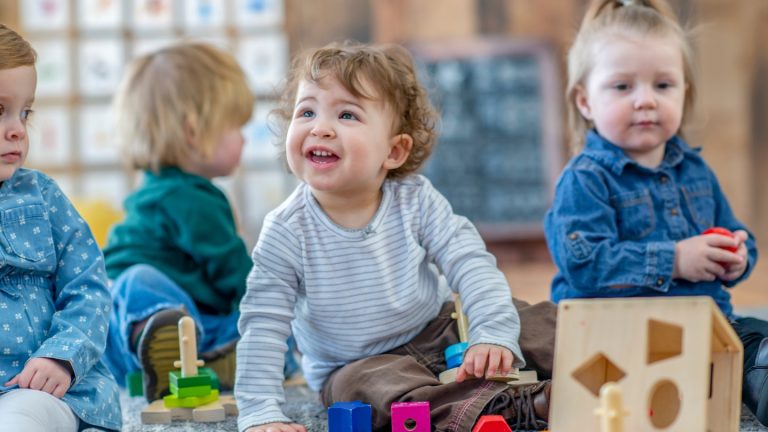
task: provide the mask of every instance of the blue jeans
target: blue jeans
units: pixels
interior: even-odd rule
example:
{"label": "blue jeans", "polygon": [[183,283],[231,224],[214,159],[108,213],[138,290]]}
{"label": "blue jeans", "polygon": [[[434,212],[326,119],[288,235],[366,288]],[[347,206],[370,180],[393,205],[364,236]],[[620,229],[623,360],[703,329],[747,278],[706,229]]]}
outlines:
{"label": "blue jeans", "polygon": [[[109,332],[104,360],[120,386],[125,386],[125,378],[127,374],[141,369],[140,363],[131,343],[131,335],[134,324],[141,322],[160,310],[169,309],[177,309],[183,305],[190,317],[194,319],[198,333],[198,352],[205,352],[218,348],[239,339],[237,325],[240,314],[236,311],[226,316],[209,315],[200,313],[192,298],[172,280],[152,266],[140,264],[128,268],[114,282],[111,288],[113,309],[110,318]],[[288,341],[289,350],[286,354],[285,374],[289,376],[298,370],[298,364],[293,355],[295,344],[292,337]]]}

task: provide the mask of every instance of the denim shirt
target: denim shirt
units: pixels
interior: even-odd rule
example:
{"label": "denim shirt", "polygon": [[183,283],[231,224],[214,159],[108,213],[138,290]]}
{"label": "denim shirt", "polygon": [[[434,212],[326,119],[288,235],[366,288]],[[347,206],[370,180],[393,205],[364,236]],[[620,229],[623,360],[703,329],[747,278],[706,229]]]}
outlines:
{"label": "denim shirt", "polygon": [[1,386],[22,371],[27,361],[32,358],[47,357],[67,362],[74,372],[71,386],[62,399],[84,423],[104,428],[119,429],[122,425],[117,385],[100,358],[105,348],[111,301],[107,286],[102,254],[87,225],[52,179],[39,172],[21,168],[0,186],[0,345],[0,394],[15,389]]}
{"label": "denim shirt", "polygon": [[653,169],[642,166],[625,155],[621,149],[603,138],[593,130],[588,133],[584,151],[569,162],[557,183],[553,205],[545,217],[545,233],[549,249],[558,270],[551,287],[552,301],[557,302],[563,299],[584,298],[708,295],[713,298],[726,316],[732,317],[731,295],[723,286],[731,287],[749,276],[757,260],[756,243],[751,232],[745,244],[748,251],[748,268],[739,279],[732,281],[695,282],[672,278],[676,242],[700,234],[706,229],[716,226],[732,230],[746,230],[745,226],[735,218],[714,174],[700,155],[700,149],[692,149],[679,137],[675,136],[666,143],[665,154],[660,166]]}

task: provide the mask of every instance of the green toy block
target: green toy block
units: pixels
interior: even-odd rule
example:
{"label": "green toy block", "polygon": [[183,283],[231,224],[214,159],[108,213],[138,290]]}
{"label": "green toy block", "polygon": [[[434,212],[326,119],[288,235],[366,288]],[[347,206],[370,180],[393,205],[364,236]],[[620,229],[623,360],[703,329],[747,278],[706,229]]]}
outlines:
{"label": "green toy block", "polygon": [[143,396],[143,375],[140,370],[126,374],[125,380],[127,389],[129,396],[133,397],[138,396]]}
{"label": "green toy block", "polygon": [[169,381],[170,385],[180,388],[190,387],[211,386],[211,376],[202,372],[202,368],[198,370],[198,375],[194,376],[182,377],[180,370],[174,370],[169,372]]}
{"label": "green toy block", "polygon": [[168,395],[163,398],[164,404],[166,408],[195,408],[218,400],[219,394],[218,390],[211,390],[211,393],[207,396],[196,396],[180,398],[173,394]]}
{"label": "green toy block", "polygon": [[175,395],[179,398],[193,397],[195,396],[199,397],[206,396],[211,393],[212,389],[210,385],[190,387],[183,387],[179,388],[172,384],[170,386],[170,392]]}

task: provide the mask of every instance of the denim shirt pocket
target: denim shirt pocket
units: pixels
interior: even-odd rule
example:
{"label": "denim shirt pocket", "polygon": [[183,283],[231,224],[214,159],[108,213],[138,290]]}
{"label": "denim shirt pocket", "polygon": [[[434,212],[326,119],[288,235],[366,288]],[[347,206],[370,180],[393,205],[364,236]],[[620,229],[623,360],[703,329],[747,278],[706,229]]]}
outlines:
{"label": "denim shirt pocket", "polygon": [[47,212],[41,204],[30,205],[3,210],[0,216],[6,252],[14,255],[24,262],[37,263],[51,257],[54,253],[52,234]]}
{"label": "denim shirt pocket", "polygon": [[711,183],[706,180],[695,181],[681,187],[681,190],[686,202],[688,209],[694,220],[699,226],[699,228],[704,229],[714,226],[715,222],[715,202]]}
{"label": "denim shirt pocket", "polygon": [[614,195],[611,199],[612,204],[617,213],[617,223],[620,240],[635,240],[640,239],[650,234],[654,231],[656,223],[653,207],[653,202],[649,190],[643,189]]}

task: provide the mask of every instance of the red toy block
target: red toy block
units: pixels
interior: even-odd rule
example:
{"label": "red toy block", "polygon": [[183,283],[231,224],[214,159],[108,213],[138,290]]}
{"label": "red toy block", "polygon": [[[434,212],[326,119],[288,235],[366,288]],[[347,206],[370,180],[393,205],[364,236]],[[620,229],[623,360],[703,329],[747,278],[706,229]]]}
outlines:
{"label": "red toy block", "polygon": [[502,416],[498,415],[485,415],[480,417],[480,418],[471,432],[512,432],[510,428]]}

